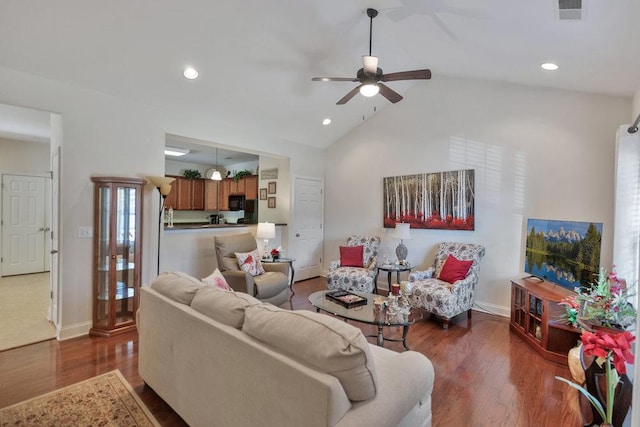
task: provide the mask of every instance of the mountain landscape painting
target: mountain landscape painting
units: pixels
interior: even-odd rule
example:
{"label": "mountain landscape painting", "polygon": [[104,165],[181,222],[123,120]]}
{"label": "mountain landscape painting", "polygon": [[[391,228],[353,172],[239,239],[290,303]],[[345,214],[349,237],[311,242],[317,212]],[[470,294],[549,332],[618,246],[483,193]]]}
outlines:
{"label": "mountain landscape painting", "polygon": [[551,220],[529,219],[527,223],[527,229],[525,259],[525,271],[533,276],[558,284],[568,289],[573,290],[577,287],[585,286],[596,281],[599,271],[602,228],[602,223]]}
{"label": "mountain landscape painting", "polygon": [[411,228],[457,230],[474,230],[474,206],[475,190],[474,169],[388,177],[383,178],[383,227],[393,229],[398,222],[409,223]]}

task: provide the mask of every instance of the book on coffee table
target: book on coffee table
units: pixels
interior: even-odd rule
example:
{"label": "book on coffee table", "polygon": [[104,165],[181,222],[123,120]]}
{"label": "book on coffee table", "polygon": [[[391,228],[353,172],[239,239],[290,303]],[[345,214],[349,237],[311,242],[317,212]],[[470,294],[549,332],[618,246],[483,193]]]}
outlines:
{"label": "book on coffee table", "polygon": [[346,308],[351,308],[367,304],[368,302],[366,298],[360,296],[350,292],[342,290],[338,290],[336,291],[327,292],[325,296],[326,298],[343,306]]}

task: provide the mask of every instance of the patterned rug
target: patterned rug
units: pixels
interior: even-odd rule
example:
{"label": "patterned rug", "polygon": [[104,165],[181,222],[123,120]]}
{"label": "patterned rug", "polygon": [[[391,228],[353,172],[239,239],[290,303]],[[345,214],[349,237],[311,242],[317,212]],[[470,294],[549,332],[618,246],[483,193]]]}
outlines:
{"label": "patterned rug", "polygon": [[0,410],[0,426],[115,426],[161,426],[143,403],[122,375],[118,369],[63,388],[19,403]]}

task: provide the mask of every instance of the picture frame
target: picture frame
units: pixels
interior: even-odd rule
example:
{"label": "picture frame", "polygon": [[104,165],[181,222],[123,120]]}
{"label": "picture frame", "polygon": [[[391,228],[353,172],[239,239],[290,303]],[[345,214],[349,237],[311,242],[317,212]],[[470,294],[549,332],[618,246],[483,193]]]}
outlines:
{"label": "picture frame", "polygon": [[261,171],[260,175],[260,179],[264,180],[271,179],[277,179],[278,177],[278,171],[277,167],[272,169],[265,169]]}
{"label": "picture frame", "polygon": [[268,194],[276,194],[277,184],[278,183],[274,181],[268,183]]}
{"label": "picture frame", "polygon": [[276,197],[268,197],[268,208],[276,208]]}
{"label": "picture frame", "polygon": [[260,194],[259,199],[262,200],[267,200],[267,188],[261,188],[260,190]]}

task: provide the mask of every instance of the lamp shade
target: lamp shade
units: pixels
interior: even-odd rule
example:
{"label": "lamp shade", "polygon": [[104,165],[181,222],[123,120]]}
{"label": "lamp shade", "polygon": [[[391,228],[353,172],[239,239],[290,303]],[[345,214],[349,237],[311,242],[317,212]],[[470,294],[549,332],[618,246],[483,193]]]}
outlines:
{"label": "lamp shade", "polygon": [[163,176],[161,177],[157,177],[152,176],[146,178],[153,186],[157,188],[163,196],[167,196],[171,190],[171,184],[176,178]]}
{"label": "lamp shade", "polygon": [[393,235],[392,233],[392,237],[397,238],[402,240],[406,240],[411,239],[410,230],[410,224],[408,223],[396,223],[395,229]]}
{"label": "lamp shade", "polygon": [[361,86],[359,91],[363,96],[368,97],[372,97],[379,93],[379,87],[377,84],[373,83],[371,84],[365,84]]}
{"label": "lamp shade", "polygon": [[275,224],[273,223],[263,222],[265,223],[258,223],[258,225],[256,234],[256,238],[267,239],[275,238]]}

